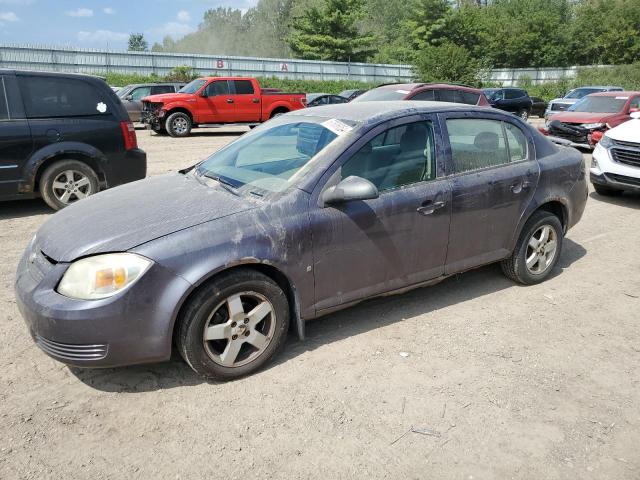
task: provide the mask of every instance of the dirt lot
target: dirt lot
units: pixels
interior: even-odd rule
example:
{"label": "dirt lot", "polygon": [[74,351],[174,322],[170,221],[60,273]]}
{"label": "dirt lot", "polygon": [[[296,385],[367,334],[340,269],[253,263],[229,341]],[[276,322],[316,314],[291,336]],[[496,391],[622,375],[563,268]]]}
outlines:
{"label": "dirt lot", "polygon": [[[375,300],[309,324],[306,343],[291,337],[285,351],[270,368],[250,377],[227,384],[204,383],[178,359],[164,364],[97,371],[72,370],[40,353],[29,337],[13,300],[14,269],[25,245],[50,212],[40,201],[13,202],[0,205],[0,343],[0,478],[109,479],[291,478],[626,479],[640,479],[640,261],[640,195],[610,200],[591,194],[583,221],[569,233],[555,277],[540,286],[520,287],[507,280],[495,266],[483,268],[401,296]],[[148,151],[150,175],[185,167],[235,137],[227,131],[206,130],[185,141],[139,134],[140,144]],[[412,426],[429,429],[431,435],[407,433]]]}

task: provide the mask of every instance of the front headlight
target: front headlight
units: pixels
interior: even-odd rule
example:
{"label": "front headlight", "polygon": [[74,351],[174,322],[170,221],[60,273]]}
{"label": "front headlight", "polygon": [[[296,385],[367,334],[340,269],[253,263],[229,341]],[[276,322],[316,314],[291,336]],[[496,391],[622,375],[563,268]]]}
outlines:
{"label": "front headlight", "polygon": [[613,140],[609,137],[606,135],[604,135],[599,142],[599,145],[604,148],[607,149],[613,146],[614,144]]}
{"label": "front headlight", "polygon": [[586,124],[583,124],[580,126],[586,129],[597,129],[605,127],[605,124],[603,123],[590,123]]}
{"label": "front headlight", "polygon": [[58,293],[71,298],[86,300],[92,300],[106,298],[111,296],[128,288],[147,271],[153,262],[150,260],[135,254],[127,253],[114,253],[94,256],[75,261],[65,273],[57,288]]}

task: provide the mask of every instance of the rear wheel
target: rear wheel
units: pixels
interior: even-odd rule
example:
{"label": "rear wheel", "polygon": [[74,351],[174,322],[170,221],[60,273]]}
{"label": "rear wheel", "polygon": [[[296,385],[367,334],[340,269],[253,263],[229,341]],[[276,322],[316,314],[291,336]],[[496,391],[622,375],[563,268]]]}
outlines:
{"label": "rear wheel", "polygon": [[172,137],[185,137],[189,136],[192,126],[191,118],[186,114],[182,112],[175,112],[168,116],[165,123],[165,127],[168,133]]}
{"label": "rear wheel", "polygon": [[289,309],[286,295],[274,281],[261,273],[250,270],[238,270],[222,275],[198,291],[188,303],[181,317],[177,333],[177,346],[184,360],[199,374],[207,378],[222,380],[231,380],[256,371],[269,361],[284,345],[289,325]]}
{"label": "rear wheel", "polygon": [[60,160],[49,166],[43,173],[40,179],[39,188],[42,197],[47,204],[55,210],[59,210],[88,196],[98,192],[99,188],[99,180],[97,175],[94,170],[85,163],[75,160]]}
{"label": "rear wheel", "polygon": [[623,192],[622,190],[595,184],[593,184],[595,190],[599,195],[606,196],[618,196],[622,194]]}
{"label": "rear wheel", "polygon": [[506,276],[519,283],[530,285],[542,282],[548,277],[556,264],[561,254],[563,239],[563,230],[560,220],[554,214],[544,211],[539,211],[534,213],[525,225],[511,257],[500,262]]}
{"label": "rear wheel", "polygon": [[518,111],[518,116],[525,121],[527,121],[529,117],[529,111],[525,109]]}

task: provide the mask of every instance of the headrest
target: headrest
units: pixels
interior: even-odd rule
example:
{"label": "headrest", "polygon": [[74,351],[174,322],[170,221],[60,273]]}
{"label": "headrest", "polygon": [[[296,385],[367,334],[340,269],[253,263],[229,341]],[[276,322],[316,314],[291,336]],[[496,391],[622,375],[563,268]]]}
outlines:
{"label": "headrest", "polygon": [[401,137],[400,146],[402,152],[421,150],[425,148],[426,140],[426,129],[422,128],[411,128],[406,131]]}
{"label": "headrest", "polygon": [[499,138],[498,134],[491,132],[482,132],[475,136],[474,145],[479,149],[485,151],[494,150],[498,150],[499,146]]}

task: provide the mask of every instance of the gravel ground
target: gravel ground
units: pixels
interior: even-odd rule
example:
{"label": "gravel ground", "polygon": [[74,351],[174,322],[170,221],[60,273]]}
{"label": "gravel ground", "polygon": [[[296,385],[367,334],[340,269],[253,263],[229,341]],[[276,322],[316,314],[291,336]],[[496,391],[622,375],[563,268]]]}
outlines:
{"label": "gravel ground", "polygon": [[[635,249],[640,243],[640,195],[607,200],[592,193],[582,222],[569,232],[562,257],[553,278],[538,286],[520,287],[507,280],[495,266],[482,268],[400,296],[374,300],[308,324],[308,340],[302,343],[291,335],[284,353],[268,369],[244,379],[226,384],[205,383],[178,359],[162,364],[93,371],[70,369],[39,352],[29,337],[13,298],[14,269],[25,245],[50,212],[40,201],[8,202],[0,206],[0,342],[0,479],[75,479],[220,478],[405,478],[640,479],[640,258]],[[149,173],[153,175],[187,166],[235,137],[230,131],[204,130],[189,139],[179,140],[138,131],[140,144],[149,154]],[[413,425],[424,433],[409,432]]]}

